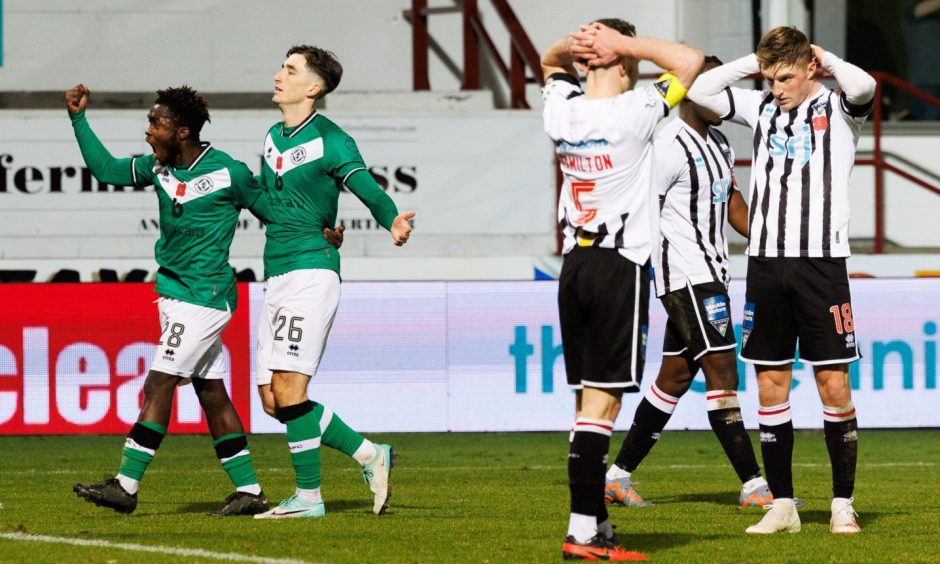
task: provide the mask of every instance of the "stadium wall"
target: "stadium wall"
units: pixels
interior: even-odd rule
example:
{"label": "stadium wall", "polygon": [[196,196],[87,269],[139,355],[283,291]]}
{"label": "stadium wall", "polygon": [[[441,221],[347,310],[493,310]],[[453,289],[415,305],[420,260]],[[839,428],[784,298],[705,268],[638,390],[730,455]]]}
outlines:
{"label": "stadium wall", "polygon": [[[3,3],[6,28],[3,90],[59,90],[81,81],[100,91],[147,91],[173,83],[186,83],[200,90],[222,92],[268,92],[287,47],[297,43],[314,43],[333,50],[346,65],[342,90],[410,91],[412,84],[411,27],[401,13],[412,6],[409,0],[352,3],[342,0],[255,2],[247,0],[166,0],[157,4],[141,0],[43,0],[7,0]],[[593,0],[590,5],[560,0],[513,0],[512,6],[538,50],[546,47],[581,22],[612,15],[630,19],[642,33],[672,39],[681,38],[676,26],[678,0],[633,0],[626,11],[621,0]],[[451,67],[462,66],[462,24],[460,14],[436,14],[429,19],[429,30],[443,57],[432,55],[429,60],[431,85],[435,90],[458,90],[460,84]],[[479,2],[482,19],[498,48],[508,53],[509,37],[490,2]],[[454,1],[430,0],[430,7],[454,7]],[[742,11],[751,9],[747,0],[735,1]],[[492,67],[484,67],[484,76],[495,74]]]}
{"label": "stadium wall", "polygon": [[[352,279],[532,279],[536,260],[555,253],[556,189],[552,146],[544,135],[539,112],[478,110],[470,111],[441,111],[424,115],[346,112],[328,114],[356,138],[372,173],[402,210],[416,210],[416,235],[406,248],[396,248],[354,195],[341,193],[338,220],[349,229],[342,252],[350,267],[345,273]],[[48,275],[64,268],[77,269],[87,281],[99,268],[155,270],[151,251],[160,231],[153,189],[136,190],[99,184],[84,166],[64,110],[0,110],[0,265],[0,269],[36,269]],[[940,247],[940,230],[930,228],[936,215],[938,197],[890,173],[887,178],[887,238],[909,247]],[[278,117],[276,111],[218,110],[203,136],[258,171],[263,134]],[[144,114],[143,110],[101,110],[89,112],[90,123],[115,156],[142,154],[150,150],[143,140]],[[852,179],[852,237],[866,237],[874,234],[874,175],[872,167],[856,167]],[[264,232],[258,220],[244,211],[232,248],[232,263],[240,270],[251,267],[260,277]],[[926,166],[933,160],[938,137],[888,134],[883,138],[883,148]],[[913,275],[916,270],[940,269],[930,258],[911,259],[906,272],[862,264],[861,271],[877,275]],[[739,184],[746,187],[749,169],[738,169]],[[865,134],[859,143],[862,151],[871,148],[872,138]],[[727,125],[723,129],[732,134],[743,128]]]}
{"label": "stadium wall", "polygon": [[[312,385],[312,397],[330,406],[361,431],[558,431],[570,428],[573,397],[566,384],[556,306],[555,282],[429,283],[347,283],[320,372]],[[124,433],[137,417],[142,385],[153,354],[162,354],[152,286],[144,284],[102,285],[26,285],[5,285],[0,318],[0,434]],[[862,427],[940,427],[940,390],[937,386],[940,309],[940,279],[913,280],[852,280],[853,306],[862,360],[850,366],[853,397]],[[253,433],[280,432],[283,427],[263,413],[253,386],[256,323],[263,299],[261,284],[241,285],[239,306],[223,337],[228,369],[226,380],[235,404]],[[821,408],[809,365],[799,362],[794,365],[793,414],[796,428],[820,428]],[[672,418],[668,429],[709,429],[700,375]],[[180,387],[171,427],[172,432],[205,432],[205,426],[191,386]],[[648,332],[645,387],[659,370],[665,313],[654,299]],[[752,368],[739,364],[742,381],[740,390],[746,426],[756,428],[757,385]],[[627,395],[618,429],[624,429],[641,395]],[[736,320],[743,300],[744,282],[734,281],[730,291]],[[742,339],[742,327],[736,324],[730,327]]]}

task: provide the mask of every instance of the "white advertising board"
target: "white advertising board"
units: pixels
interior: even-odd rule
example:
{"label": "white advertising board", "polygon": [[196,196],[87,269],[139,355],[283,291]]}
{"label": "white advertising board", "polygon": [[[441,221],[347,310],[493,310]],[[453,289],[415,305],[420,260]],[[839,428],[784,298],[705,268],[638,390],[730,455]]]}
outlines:
{"label": "white advertising board", "polygon": [[[567,430],[573,421],[573,394],[566,385],[557,314],[555,282],[345,283],[341,303],[320,371],[311,386],[311,397],[331,407],[354,427],[363,431],[522,431]],[[940,427],[940,389],[937,385],[940,308],[940,280],[894,280],[852,280],[853,305],[862,360],[851,366],[853,397],[862,427]],[[819,428],[822,424],[821,405],[809,366],[798,362],[794,367],[794,388],[790,399],[796,428]],[[668,429],[710,429],[704,405],[704,383],[700,374],[669,423]],[[665,315],[657,299],[652,301],[644,389],[654,380],[660,364]],[[753,368],[738,364],[744,376],[739,390],[746,426],[756,429],[757,389]],[[253,432],[274,432],[283,428],[264,414],[253,393],[250,425]],[[734,281],[731,287],[732,311],[738,336],[744,293],[744,281]],[[626,395],[616,430],[627,429],[641,394]],[[260,283],[251,287],[251,333],[253,341],[263,293]]]}
{"label": "white advertising board", "polygon": [[[373,221],[367,208],[350,193],[340,193],[338,221],[347,226],[348,242],[343,251],[346,256],[436,256],[537,255],[554,253],[556,192],[551,145],[542,131],[540,115],[533,112],[494,112],[483,115],[447,117],[408,117],[328,115],[355,138],[374,178],[402,210],[416,211],[415,236],[405,249],[394,248],[389,235]],[[0,259],[150,259],[159,228],[156,198],[152,187],[136,189],[104,185],[94,180],[85,168],[64,109],[60,111],[0,111]],[[279,118],[277,111],[219,111],[214,112],[201,137],[258,171],[264,134]],[[145,110],[88,111],[90,125],[113,155],[121,157],[151,152],[144,140]],[[259,221],[245,211],[232,248],[232,258],[261,256],[264,235]]]}

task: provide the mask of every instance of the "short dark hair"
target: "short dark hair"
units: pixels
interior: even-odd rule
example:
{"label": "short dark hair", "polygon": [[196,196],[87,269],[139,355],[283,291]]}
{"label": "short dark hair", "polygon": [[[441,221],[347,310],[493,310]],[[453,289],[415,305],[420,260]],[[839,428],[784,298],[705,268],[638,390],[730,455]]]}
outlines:
{"label": "short dark hair", "polygon": [[343,68],[336,57],[334,53],[321,48],[309,45],[295,45],[288,50],[286,56],[289,57],[294,54],[301,54],[305,58],[308,69],[314,72],[324,80],[324,88],[317,97],[319,99],[333,91],[338,85],[341,80],[343,72]]}
{"label": "short dark hair", "polygon": [[712,55],[708,55],[704,57],[703,68],[711,65],[720,66],[724,64],[722,60],[721,60],[716,56]]}
{"label": "short dark hair", "polygon": [[761,68],[771,68],[781,64],[787,65],[806,64],[813,60],[814,55],[810,41],[802,31],[792,26],[782,26],[773,29],[766,33],[760,41],[756,50],[756,54]]}
{"label": "short dark hair", "polygon": [[172,87],[157,91],[157,98],[155,103],[166,107],[177,125],[187,127],[196,140],[205,123],[210,121],[208,107],[203,97],[190,87],[185,85],[180,87]]}
{"label": "short dark hair", "polygon": [[603,18],[595,20],[595,23],[599,23],[611,28],[626,36],[632,37],[636,37],[636,30],[634,25],[624,20],[617,18]]}

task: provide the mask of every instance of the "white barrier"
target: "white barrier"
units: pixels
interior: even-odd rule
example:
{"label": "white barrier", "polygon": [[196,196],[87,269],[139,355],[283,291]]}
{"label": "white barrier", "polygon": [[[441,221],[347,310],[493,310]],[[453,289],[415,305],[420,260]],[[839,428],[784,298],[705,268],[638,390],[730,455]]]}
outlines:
{"label": "white barrier", "polygon": [[[320,372],[311,385],[311,397],[327,405],[360,431],[509,431],[568,430],[573,418],[573,393],[566,387],[557,315],[556,282],[517,282],[463,283],[441,282],[433,283],[345,283],[341,303]],[[862,427],[909,427],[940,426],[937,343],[940,318],[940,280],[852,280],[853,305],[860,348],[865,358],[852,366],[853,397]],[[791,401],[796,428],[820,428],[822,420],[821,406],[809,366],[797,362]],[[704,384],[700,374],[666,428],[709,429],[704,403]],[[645,387],[653,380],[659,368],[665,315],[656,299],[651,308]],[[739,392],[746,426],[756,428],[757,389],[753,369],[748,367]],[[283,428],[264,413],[252,394],[251,432],[274,432]],[[734,281],[731,288],[732,314],[739,335],[744,282]],[[616,429],[627,429],[641,395],[624,395],[624,406]],[[262,295],[261,284],[251,286],[251,336],[253,342]]]}

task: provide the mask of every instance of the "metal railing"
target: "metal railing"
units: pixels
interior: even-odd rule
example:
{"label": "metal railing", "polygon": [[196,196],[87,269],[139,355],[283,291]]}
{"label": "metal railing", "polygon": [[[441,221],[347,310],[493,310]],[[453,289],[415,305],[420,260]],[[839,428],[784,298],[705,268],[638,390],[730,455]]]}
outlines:
{"label": "metal railing", "polygon": [[[413,71],[413,90],[418,91],[430,90],[429,67],[429,50],[443,56],[443,49],[431,37],[428,27],[428,16],[436,14],[461,13],[463,24],[463,71],[461,79],[461,90],[476,90],[481,88],[480,69],[481,42],[499,74],[509,86],[510,93],[509,104],[511,108],[530,109],[526,96],[526,85],[531,82],[544,83],[539,55],[507,0],[489,0],[510,36],[509,62],[504,60],[483,23],[476,0],[462,0],[458,6],[429,8],[426,0],[412,0],[412,9],[403,11],[404,18],[412,23]],[[531,75],[527,76],[527,68]]]}

